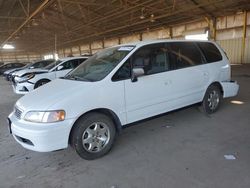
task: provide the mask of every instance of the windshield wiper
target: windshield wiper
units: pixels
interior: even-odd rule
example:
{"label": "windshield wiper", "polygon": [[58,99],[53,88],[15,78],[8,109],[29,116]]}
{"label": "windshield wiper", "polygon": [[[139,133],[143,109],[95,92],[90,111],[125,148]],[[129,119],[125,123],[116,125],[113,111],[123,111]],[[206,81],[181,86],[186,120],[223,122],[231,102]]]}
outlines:
{"label": "windshield wiper", "polygon": [[87,81],[91,82],[94,81],[86,78],[85,78],[77,76],[69,76],[67,77],[63,77],[66,79],[74,80],[83,81]]}

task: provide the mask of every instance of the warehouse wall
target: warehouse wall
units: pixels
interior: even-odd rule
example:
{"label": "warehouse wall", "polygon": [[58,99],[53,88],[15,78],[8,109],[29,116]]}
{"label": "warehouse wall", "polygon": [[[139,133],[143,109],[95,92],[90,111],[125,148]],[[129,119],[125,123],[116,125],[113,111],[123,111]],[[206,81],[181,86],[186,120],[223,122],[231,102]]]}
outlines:
{"label": "warehouse wall", "polygon": [[[244,59],[244,63],[250,63],[250,37],[246,38],[246,43],[245,54],[244,52],[245,56]],[[249,33],[247,34],[250,34],[250,30]]]}
{"label": "warehouse wall", "polygon": [[232,64],[235,64],[240,63],[241,59],[241,50],[242,52],[241,48],[242,44],[241,38],[237,38],[235,39],[221,40],[217,41],[219,45],[223,48],[230,60]]}
{"label": "warehouse wall", "polygon": [[[250,11],[249,13],[248,11],[247,16],[246,38],[245,39],[244,40],[243,35],[244,13],[240,14],[232,15],[224,17],[217,18],[217,22],[216,27],[217,31],[216,40],[225,51],[230,59],[231,63],[235,64],[244,63],[250,63]],[[245,40],[245,49],[243,49],[243,41]],[[242,50],[244,50],[244,57],[241,56],[243,55]]]}
{"label": "warehouse wall", "polygon": [[[242,45],[242,38],[236,38],[236,39],[218,40],[217,42],[224,50],[229,58],[231,63],[234,64],[239,64],[241,63]],[[247,38],[246,41],[247,41],[245,51],[245,56],[243,60],[245,62],[242,62],[250,63],[249,55],[250,45],[249,40],[250,42],[250,38]]]}
{"label": "warehouse wall", "polygon": [[[87,54],[93,54],[104,48],[110,47],[115,45],[132,42],[143,40],[160,39],[184,39],[185,35],[203,33],[210,28],[211,36],[213,36],[212,30],[213,30],[211,22],[213,21],[204,19],[204,21],[200,21],[178,25],[171,27],[163,27],[156,29],[148,29],[143,32],[137,33],[130,35],[125,35],[118,38],[110,38],[89,43],[84,43],[76,46],[60,49],[59,48],[58,52],[59,57],[76,56]],[[225,51],[230,59],[231,63],[250,63],[250,12],[248,12],[247,17],[247,29],[245,41],[246,41],[244,57],[242,57],[243,39],[243,33],[244,15],[243,13],[222,17],[216,18],[216,41]],[[20,55],[13,54],[0,54],[0,61],[29,61],[42,58],[42,56],[37,54],[30,54]],[[52,54],[51,52],[46,54]]]}
{"label": "warehouse wall", "polygon": [[[64,57],[70,54],[76,55],[83,54],[93,54],[102,49],[108,47],[120,44],[138,41],[142,40],[161,39],[171,39],[169,38],[178,39],[184,39],[185,35],[204,33],[208,29],[212,30],[211,26],[211,22],[205,21],[200,21],[179,25],[174,26],[170,28],[161,28],[152,30],[148,29],[146,31],[136,34],[123,36],[118,38],[106,39],[102,41],[96,41],[89,44],[83,44],[78,47],[74,47],[75,50],[65,50],[59,50],[59,57]],[[216,42],[224,49],[228,56],[232,64],[246,63],[250,63],[250,12],[248,12],[247,17],[247,35],[245,41],[246,41],[244,57],[242,58],[243,25],[244,23],[244,13],[222,17],[216,18]]]}
{"label": "warehouse wall", "polygon": [[42,55],[41,54],[29,53],[29,54],[22,52],[17,53],[15,52],[7,51],[9,52],[0,52],[0,61],[3,62],[26,62],[24,63],[29,62],[35,61],[41,59],[42,59]]}

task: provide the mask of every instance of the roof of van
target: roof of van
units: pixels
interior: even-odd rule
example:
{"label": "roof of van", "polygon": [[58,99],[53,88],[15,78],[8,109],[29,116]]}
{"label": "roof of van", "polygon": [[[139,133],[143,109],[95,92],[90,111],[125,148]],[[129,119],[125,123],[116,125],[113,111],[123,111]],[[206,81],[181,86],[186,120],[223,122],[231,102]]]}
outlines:
{"label": "roof of van", "polygon": [[173,39],[161,39],[157,40],[148,40],[135,42],[117,45],[118,46],[130,46],[128,45],[135,46],[143,46],[148,44],[152,44],[166,42],[209,42],[214,43],[214,41],[197,40],[185,40],[177,39],[179,40]]}

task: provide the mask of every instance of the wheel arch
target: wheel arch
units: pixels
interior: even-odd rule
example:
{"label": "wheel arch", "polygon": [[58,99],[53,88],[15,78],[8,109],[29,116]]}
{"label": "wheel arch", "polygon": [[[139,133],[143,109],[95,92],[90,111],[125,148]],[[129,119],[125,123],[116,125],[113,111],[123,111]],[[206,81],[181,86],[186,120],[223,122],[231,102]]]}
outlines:
{"label": "wheel arch", "polygon": [[[212,82],[207,88],[206,91],[208,90],[207,89],[211,86],[215,86],[219,88],[223,97],[224,93],[223,88],[220,82],[218,81],[214,81],[216,82]],[[205,96],[205,95],[204,94],[204,96]],[[205,93],[206,93],[206,92],[205,92]]]}
{"label": "wheel arch", "polygon": [[44,81],[50,82],[51,80],[47,78],[43,78],[39,79],[36,83],[35,82],[34,89],[36,89],[39,82]]}
{"label": "wheel arch", "polygon": [[96,108],[98,109],[94,109],[86,112],[79,116],[73,124],[73,125],[70,131],[68,141],[70,143],[71,136],[73,131],[74,127],[76,124],[80,119],[81,118],[86,115],[92,113],[100,113],[105,115],[109,117],[110,117],[114,124],[116,129],[117,133],[120,133],[122,128],[122,126],[121,122],[119,118],[116,114],[116,113],[109,109],[105,108]]}

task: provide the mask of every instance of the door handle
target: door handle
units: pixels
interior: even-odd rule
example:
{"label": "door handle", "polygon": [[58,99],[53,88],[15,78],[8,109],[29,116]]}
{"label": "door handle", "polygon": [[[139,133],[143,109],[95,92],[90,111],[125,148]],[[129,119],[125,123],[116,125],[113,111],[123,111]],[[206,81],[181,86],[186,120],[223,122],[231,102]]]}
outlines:
{"label": "door handle", "polygon": [[205,72],[202,74],[206,77],[208,77],[209,73]]}
{"label": "door handle", "polygon": [[170,80],[168,80],[164,82],[165,87],[166,86],[171,84],[173,82]]}

